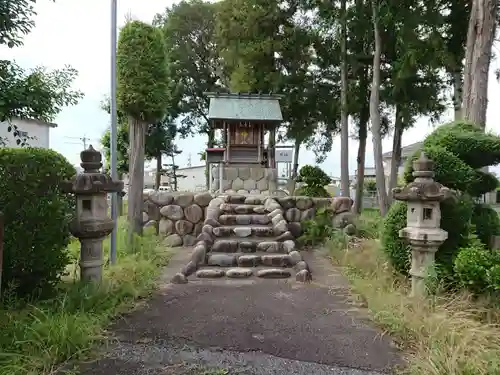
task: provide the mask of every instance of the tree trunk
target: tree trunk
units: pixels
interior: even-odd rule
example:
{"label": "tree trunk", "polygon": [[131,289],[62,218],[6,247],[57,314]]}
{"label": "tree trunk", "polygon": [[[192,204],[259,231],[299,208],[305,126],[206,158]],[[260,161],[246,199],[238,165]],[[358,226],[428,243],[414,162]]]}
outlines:
{"label": "tree trunk", "polygon": [[163,154],[159,153],[156,158],[156,168],[155,185],[155,189],[158,190],[161,185],[161,181],[162,163],[162,155]]}
{"label": "tree trunk", "polygon": [[348,119],[347,96],[348,85],[347,76],[347,25],[346,4],[346,0],[341,0],[341,67],[341,111],[340,115],[341,127],[341,155],[340,159],[341,163],[341,196],[346,197],[350,197],[349,190],[349,136]]}
{"label": "tree trunk", "polygon": [[491,58],[491,52],[496,30],[496,16],[498,5],[498,0],[473,0],[472,4],[467,37],[465,66],[464,71],[463,100],[462,108],[464,120],[472,123],[484,130],[486,125],[486,113],[488,102],[487,92],[488,90],[488,77]]}
{"label": "tree trunk", "polygon": [[298,172],[299,162],[298,164],[300,149],[301,141],[296,139],[294,145],[293,165],[292,173],[291,175],[292,179],[296,179],[298,174]]}
{"label": "tree trunk", "polygon": [[269,151],[270,155],[268,155],[269,164],[269,168],[275,168],[275,156],[276,136],[276,129],[275,127],[271,127],[269,134]]}
{"label": "tree trunk", "polygon": [[[208,162],[208,155],[206,155],[205,160],[206,168],[205,168],[206,188],[207,191],[210,187],[210,175],[209,171],[210,165]],[[208,132],[208,137],[207,148],[212,148],[214,147],[215,135],[215,130],[210,128]]]}
{"label": "tree trunk", "polygon": [[374,36],[375,48],[373,62],[373,74],[370,101],[370,117],[372,128],[373,147],[375,168],[376,172],[376,180],[379,206],[382,217],[387,213],[388,203],[382,155],[381,121],[380,118],[380,67],[381,51],[382,47],[381,42],[381,37],[379,29],[378,0],[371,0],[372,10],[372,19],[374,31]]}
{"label": "tree trunk", "polygon": [[[361,109],[359,123],[359,142],[357,158],[357,168],[356,183],[355,200],[353,206],[353,212],[360,214],[362,210],[363,206],[364,185],[365,169],[366,149],[368,128],[369,112],[369,98],[367,97]],[[365,68],[361,81],[364,85],[362,86],[367,90],[368,71]]]}
{"label": "tree trunk", "polygon": [[[117,195],[117,215],[120,216],[118,217],[123,216],[123,201],[124,201],[123,197],[122,192],[118,192]],[[123,175],[122,173],[118,173],[118,179],[122,181],[123,179]]]}
{"label": "tree trunk", "polygon": [[458,71],[453,72],[453,91],[454,113],[454,120],[457,121],[462,119],[462,97],[463,93],[462,80],[462,73],[459,69]]}
{"label": "tree trunk", "polygon": [[[134,119],[130,119],[129,122],[130,151],[129,168],[129,186],[128,209],[128,221],[131,233],[142,235],[142,219],[143,197],[144,184],[145,134],[146,125],[141,121]],[[128,240],[132,240],[131,236]]]}
{"label": "tree trunk", "polygon": [[403,116],[401,108],[401,105],[397,104],[396,109],[392,152],[389,185],[388,199],[389,205],[392,200],[392,189],[396,188],[397,184],[398,178],[399,167],[401,163],[401,158],[402,148],[401,144],[403,131]]}
{"label": "tree trunk", "polygon": [[172,169],[173,183],[174,187],[173,190],[176,191],[178,190],[178,184],[176,171],[175,158],[174,154],[173,153],[171,157],[172,161]]}

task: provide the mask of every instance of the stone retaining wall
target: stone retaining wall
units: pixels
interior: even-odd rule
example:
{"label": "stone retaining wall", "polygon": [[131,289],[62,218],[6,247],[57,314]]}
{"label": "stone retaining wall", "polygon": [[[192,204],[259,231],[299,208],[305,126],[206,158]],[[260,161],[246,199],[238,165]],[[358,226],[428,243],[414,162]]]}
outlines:
{"label": "stone retaining wall", "polygon": [[353,223],[353,216],[351,210],[354,201],[348,197],[322,198],[315,198],[299,196],[292,196],[290,197],[276,197],[275,199],[280,205],[284,213],[284,217],[288,224],[288,229],[296,239],[302,234],[302,224],[306,221],[314,218],[318,209],[323,208],[331,208],[335,216],[334,221],[334,226],[342,228]]}
{"label": "stone retaining wall", "polygon": [[205,216],[205,209],[213,198],[211,194],[207,192],[201,193],[189,193],[191,192],[178,193],[155,191],[153,193],[144,196],[143,222],[145,227],[152,226],[158,226],[159,234],[166,237],[165,243],[169,246],[192,246],[195,242],[196,238],[201,232]]}
{"label": "stone retaining wall", "polygon": [[[272,168],[242,166],[240,167],[223,167],[222,192],[229,194],[256,194],[269,195],[277,190],[277,170]],[[212,169],[212,188],[218,192],[220,180],[219,178],[220,170],[218,166],[214,166]]]}
{"label": "stone retaining wall", "polygon": [[[143,222],[145,227],[158,226],[160,235],[166,236],[166,244],[173,247],[180,246],[191,246],[196,242],[196,238],[202,231],[204,222],[207,218],[207,208],[213,199],[211,206],[223,204],[225,200],[220,198],[226,195],[217,194],[214,196],[208,192],[200,193],[192,193],[188,192],[178,193],[156,191],[151,194],[144,196],[144,203]],[[343,228],[353,223],[351,211],[353,200],[347,197],[325,198],[315,198],[296,196],[290,197],[274,197],[275,201],[280,205],[284,218],[288,224],[288,231],[297,239],[302,233],[302,224],[307,220],[313,219],[318,209],[330,207],[335,214],[334,225]]]}

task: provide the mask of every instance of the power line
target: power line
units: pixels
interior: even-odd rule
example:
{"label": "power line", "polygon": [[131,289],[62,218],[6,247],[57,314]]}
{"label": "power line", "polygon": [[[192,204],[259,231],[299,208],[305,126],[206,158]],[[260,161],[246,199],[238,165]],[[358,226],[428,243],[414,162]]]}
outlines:
{"label": "power line", "polygon": [[[81,144],[83,145],[83,149],[87,149],[88,140],[89,141],[98,141],[97,139],[93,138],[86,137],[86,135],[82,136],[84,137],[66,137],[64,138],[76,140],[73,142],[66,142],[64,143],[71,144]],[[77,139],[80,142],[76,142]]]}

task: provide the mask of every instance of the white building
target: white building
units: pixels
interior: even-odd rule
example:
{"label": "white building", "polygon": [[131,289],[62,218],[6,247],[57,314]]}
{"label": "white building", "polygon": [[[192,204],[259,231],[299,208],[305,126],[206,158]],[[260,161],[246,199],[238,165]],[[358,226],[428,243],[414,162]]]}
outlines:
{"label": "white building", "polygon": [[0,138],[3,142],[3,146],[16,148],[21,146],[15,141],[19,138],[14,137],[13,131],[9,132],[8,128],[11,124],[17,126],[19,133],[21,139],[25,139],[26,145],[33,147],[49,148],[49,133],[51,128],[57,127],[57,125],[53,123],[49,123],[34,119],[19,119],[15,118],[8,122],[2,122],[0,126]]}
{"label": "white building", "polygon": [[[177,191],[189,191],[193,192],[198,191],[206,191],[205,165],[199,165],[201,166],[196,166],[181,168],[177,170],[178,179],[177,180]],[[144,189],[150,189],[154,188],[156,179],[156,169],[151,167],[146,167],[144,173]],[[173,188],[173,182],[168,176],[162,175],[160,182],[161,186],[165,186]],[[129,182],[128,176],[124,174],[123,179],[126,192],[127,191]],[[184,176],[186,177],[179,177]]]}
{"label": "white building", "polygon": [[198,165],[200,166],[195,166],[180,168],[176,171],[179,176],[186,176],[177,178],[177,191],[188,191],[192,192],[201,191],[207,191],[206,182],[206,173],[205,175],[206,165]]}

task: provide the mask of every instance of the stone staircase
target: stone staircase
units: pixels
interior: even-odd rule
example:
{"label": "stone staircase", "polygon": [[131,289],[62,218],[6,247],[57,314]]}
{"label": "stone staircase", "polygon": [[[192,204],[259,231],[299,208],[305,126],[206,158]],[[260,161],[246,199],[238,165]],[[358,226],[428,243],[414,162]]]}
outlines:
{"label": "stone staircase", "polygon": [[187,276],[193,274],[198,279],[214,279],[218,278],[239,279],[257,278],[262,279],[284,279],[294,277],[298,281],[305,282],[311,279],[310,271],[307,265],[302,259],[300,252],[296,250],[295,239],[288,229],[288,225],[280,205],[274,198],[266,197],[234,195],[227,195],[214,198],[208,207],[204,227],[193,252],[192,261],[174,278],[173,282],[187,282]]}

